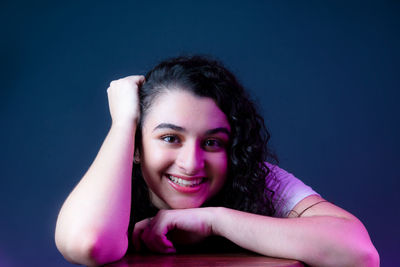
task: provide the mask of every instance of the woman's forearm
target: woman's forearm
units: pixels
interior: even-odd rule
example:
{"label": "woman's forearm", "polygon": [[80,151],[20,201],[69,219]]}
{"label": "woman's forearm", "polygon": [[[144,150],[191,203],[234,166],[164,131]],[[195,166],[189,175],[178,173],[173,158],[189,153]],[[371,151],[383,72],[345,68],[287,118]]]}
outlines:
{"label": "woman's forearm", "polygon": [[61,252],[69,261],[88,265],[99,264],[116,260],[124,255],[128,245],[127,232],[130,215],[131,193],[131,178],[136,124],[120,124],[112,126],[97,156],[87,172],[65,201],[58,217],[55,237],[57,246]]}
{"label": "woman's forearm", "polygon": [[288,219],[284,218],[275,218],[247,213],[225,208],[218,208],[213,224],[213,233],[223,236],[242,247],[261,254],[277,257],[297,259],[313,266],[379,266],[379,258],[369,238],[368,234],[362,224],[357,220],[353,220],[330,216],[320,216]]}

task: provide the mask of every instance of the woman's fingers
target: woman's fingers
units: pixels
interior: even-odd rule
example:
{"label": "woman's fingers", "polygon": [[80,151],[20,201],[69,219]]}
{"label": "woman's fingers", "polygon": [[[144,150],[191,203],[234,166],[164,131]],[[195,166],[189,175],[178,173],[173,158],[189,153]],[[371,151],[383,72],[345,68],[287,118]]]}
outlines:
{"label": "woman's fingers", "polygon": [[147,218],[135,224],[133,232],[133,236],[132,238],[135,251],[140,251],[142,241],[146,246],[146,247],[152,251],[162,253],[175,253],[176,251],[172,243],[166,236],[166,234],[162,234],[163,231],[160,231],[160,225],[158,224],[156,225],[153,223],[157,221],[152,222],[152,218]]}
{"label": "woman's fingers", "polygon": [[136,223],[134,227],[133,234],[132,238],[135,251],[140,251],[141,249],[141,237],[145,228],[148,227],[148,224],[150,220],[150,218],[148,218],[146,219]]}
{"label": "woman's fingers", "polygon": [[132,84],[140,85],[145,81],[145,77],[142,75],[131,75],[133,76],[129,76],[115,80],[111,81],[110,84],[109,88],[113,87],[118,86],[121,84],[124,84],[125,82]]}
{"label": "woman's fingers", "polygon": [[127,80],[132,82],[136,84],[140,84],[144,82],[145,80],[145,76],[141,75],[130,75],[132,76],[128,76],[121,79],[119,80]]}
{"label": "woman's fingers", "polygon": [[110,111],[113,123],[117,124],[124,123],[133,123],[137,121],[140,115],[139,101],[138,92],[145,80],[144,76],[140,75],[133,75],[135,76],[130,76],[120,79],[112,81],[107,91]]}
{"label": "woman's fingers", "polygon": [[[211,222],[210,218],[212,214],[210,208],[198,208],[196,209],[174,210],[160,210],[154,218],[142,220],[135,225],[133,238],[135,248],[140,248],[140,242],[143,242],[150,250],[161,253],[174,253],[175,249],[173,243],[169,238],[171,238],[175,242],[183,244],[196,243],[202,240],[211,234]],[[166,236],[170,231],[171,235]]]}
{"label": "woman's fingers", "polygon": [[155,226],[154,226],[150,223],[148,227],[145,228],[141,236],[141,238],[143,242],[147,247],[149,249],[152,251],[160,253],[168,253],[174,251],[175,251],[174,247],[171,241],[169,241],[165,235],[159,233],[159,231],[155,230]]}

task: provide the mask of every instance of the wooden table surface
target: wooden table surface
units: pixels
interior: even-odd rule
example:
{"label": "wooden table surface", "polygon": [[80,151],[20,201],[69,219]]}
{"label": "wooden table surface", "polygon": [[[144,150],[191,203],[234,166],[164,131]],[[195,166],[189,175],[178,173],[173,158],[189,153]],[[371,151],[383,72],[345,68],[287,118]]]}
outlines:
{"label": "wooden table surface", "polygon": [[273,258],[251,253],[244,253],[224,253],[220,254],[216,253],[198,254],[200,253],[192,254],[174,254],[170,255],[150,254],[134,254],[126,255],[124,258],[117,262],[105,265],[109,267],[130,267],[134,266],[165,267],[205,267],[209,266],[224,267],[233,267],[244,266],[248,267],[263,266],[294,266],[299,267],[304,265],[300,262],[296,260],[283,259]]}

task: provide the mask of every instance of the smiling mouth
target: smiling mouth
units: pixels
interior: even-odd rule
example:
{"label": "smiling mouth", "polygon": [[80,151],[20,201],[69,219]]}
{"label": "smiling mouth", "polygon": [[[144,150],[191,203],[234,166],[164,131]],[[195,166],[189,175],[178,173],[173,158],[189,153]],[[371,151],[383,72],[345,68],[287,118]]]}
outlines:
{"label": "smiling mouth", "polygon": [[183,187],[195,187],[205,182],[206,178],[205,177],[197,178],[189,180],[181,179],[181,178],[170,175],[167,175],[167,178],[173,183]]}

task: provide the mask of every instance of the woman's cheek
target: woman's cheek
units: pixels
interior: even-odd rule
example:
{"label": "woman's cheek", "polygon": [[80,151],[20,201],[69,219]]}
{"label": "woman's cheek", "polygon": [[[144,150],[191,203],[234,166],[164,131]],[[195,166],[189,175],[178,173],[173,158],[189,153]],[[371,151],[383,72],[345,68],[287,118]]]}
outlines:
{"label": "woman's cheek", "polygon": [[175,152],[170,149],[163,147],[154,147],[152,148],[152,152],[153,156],[152,159],[154,162],[154,163],[158,165],[158,168],[162,168],[167,167],[173,163],[175,159]]}
{"label": "woman's cheek", "polygon": [[226,173],[227,172],[228,164],[228,157],[226,152],[225,152],[221,153],[221,154],[219,158],[219,165],[221,166],[220,168],[222,173]]}
{"label": "woman's cheek", "polygon": [[214,163],[213,164],[213,171],[216,175],[217,173],[218,178],[221,182],[225,182],[228,166],[228,164],[227,153],[223,152],[225,153],[221,153],[212,158],[210,162]]}

